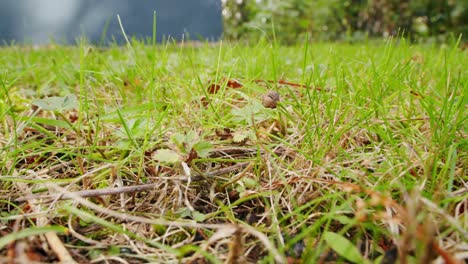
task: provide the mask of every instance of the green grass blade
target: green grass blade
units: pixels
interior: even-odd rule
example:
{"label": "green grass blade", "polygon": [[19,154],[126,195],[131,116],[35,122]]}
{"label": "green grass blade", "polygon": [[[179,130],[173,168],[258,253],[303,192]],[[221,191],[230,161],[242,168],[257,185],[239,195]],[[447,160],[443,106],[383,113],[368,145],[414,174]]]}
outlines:
{"label": "green grass blade", "polygon": [[44,234],[49,232],[53,232],[63,234],[67,232],[67,228],[66,228],[62,226],[47,226],[45,227],[33,227],[21,230],[17,232],[11,233],[0,238],[0,249],[5,247],[7,245],[19,239],[35,236]]}

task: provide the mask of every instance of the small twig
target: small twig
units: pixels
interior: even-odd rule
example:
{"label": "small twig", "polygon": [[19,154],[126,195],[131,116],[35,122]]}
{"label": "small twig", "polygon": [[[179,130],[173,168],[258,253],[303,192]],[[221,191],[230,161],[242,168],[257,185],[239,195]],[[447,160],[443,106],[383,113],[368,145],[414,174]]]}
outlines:
{"label": "small twig", "polygon": [[[58,194],[50,194],[46,195],[40,194],[35,194],[21,197],[14,200],[18,202],[21,202],[33,199],[46,199],[62,200],[71,199],[77,196],[84,198],[118,194],[133,192],[137,192],[148,191],[152,189],[158,185],[155,183],[150,183],[152,184],[147,184],[131,186],[116,187],[112,187],[92,190],[86,190],[74,192],[65,192]],[[198,181],[203,180],[207,177],[214,177],[229,173],[243,168],[247,166],[250,162],[243,162],[224,168],[219,169],[215,171],[209,172],[204,172],[205,178],[201,175],[196,175],[192,176],[192,181]],[[168,179],[187,181],[187,177],[168,177],[163,179]]]}
{"label": "small twig", "polygon": [[158,184],[148,184],[132,186],[128,186],[113,188],[112,187],[92,190],[86,190],[74,192],[66,192],[62,194],[50,194],[48,195],[36,194],[18,198],[14,201],[20,202],[33,199],[54,199],[63,200],[70,199],[76,195],[84,198],[101,196],[132,192],[139,192],[149,190],[153,188]]}
{"label": "small twig", "polygon": [[[224,148],[218,148],[211,151],[209,157],[211,158],[226,157],[236,157],[238,158],[242,156],[246,157],[250,157],[254,156],[259,152],[260,155],[262,155],[266,152],[262,149],[253,148],[231,147],[226,147]],[[284,147],[278,147],[273,151],[276,155],[280,155],[283,154],[286,150]]]}
{"label": "small twig", "polygon": [[[242,162],[228,167],[219,169],[214,171],[206,172],[204,174],[209,177],[214,177],[229,173],[243,168],[249,165],[251,163],[249,162]],[[192,179],[193,180],[194,180],[193,176]]]}

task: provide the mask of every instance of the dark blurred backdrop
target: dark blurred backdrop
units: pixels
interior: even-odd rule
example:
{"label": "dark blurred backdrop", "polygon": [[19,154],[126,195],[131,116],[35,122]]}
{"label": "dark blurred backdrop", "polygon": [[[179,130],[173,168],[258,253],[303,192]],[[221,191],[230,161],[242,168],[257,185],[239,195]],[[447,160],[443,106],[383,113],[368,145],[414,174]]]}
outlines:
{"label": "dark blurred backdrop", "polygon": [[462,33],[465,42],[468,36],[468,0],[133,0],[2,0],[0,6],[0,43],[48,43],[52,38],[55,42],[74,44],[79,36],[84,36],[93,43],[123,43],[124,40],[115,15],[120,14],[125,29],[128,35],[141,39],[151,39],[153,32],[153,11],[157,12],[157,41],[169,38],[181,40],[183,36],[192,40],[217,40],[222,36],[226,39],[255,41],[266,34],[271,35],[273,23],[276,37],[282,43],[296,43],[303,40],[306,36],[314,40],[336,40],[359,41],[370,38],[378,38],[403,34],[413,40],[434,41],[442,42],[458,38]]}
{"label": "dark blurred backdrop", "polygon": [[2,0],[0,4],[0,40],[2,44],[19,43],[26,43],[43,44],[52,41],[60,43],[74,44],[80,36],[85,36],[91,43],[104,43],[115,42],[120,43],[124,41],[116,16],[120,15],[125,30],[129,37],[133,36],[142,39],[151,39],[153,32],[153,12],[156,11],[157,19],[157,41],[170,37],[179,40],[184,36],[188,36],[193,40],[201,39],[216,40],[222,35],[222,18],[221,14],[222,8],[220,0],[138,0],[131,1],[124,0]]}
{"label": "dark blurred backdrop", "polygon": [[427,41],[445,41],[450,38],[458,38],[461,33],[466,41],[468,34],[468,0],[234,0],[236,1],[222,0],[223,6],[224,28],[224,37],[230,39],[255,39],[266,32],[271,34],[274,23],[276,36],[279,41],[287,43],[294,43],[308,36],[315,40],[344,40],[357,41],[369,38],[377,38],[404,34],[411,39]]}

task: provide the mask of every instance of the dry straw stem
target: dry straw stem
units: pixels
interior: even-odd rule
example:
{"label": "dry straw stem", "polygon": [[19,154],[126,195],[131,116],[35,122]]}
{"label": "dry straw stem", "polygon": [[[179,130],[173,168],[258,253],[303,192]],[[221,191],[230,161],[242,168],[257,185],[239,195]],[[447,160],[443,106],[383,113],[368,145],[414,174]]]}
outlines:
{"label": "dry straw stem", "polygon": [[[93,190],[87,190],[74,192],[62,192],[58,194],[50,194],[46,195],[40,194],[29,195],[15,199],[15,201],[20,202],[29,200],[33,199],[42,200],[47,200],[51,199],[60,200],[72,199],[75,195],[86,198],[89,197],[95,197],[99,196],[120,194],[124,193],[148,191],[153,189],[159,184],[154,183],[150,184],[146,184],[130,186],[114,187],[105,188]],[[249,162],[243,162],[225,168],[219,169],[211,172],[207,172],[202,176],[209,177],[213,177],[222,175],[245,167],[249,165]],[[160,177],[156,179],[164,180],[183,181],[188,182],[188,176],[172,176],[170,177]],[[91,175],[100,170],[111,166],[104,166],[89,172],[83,175],[73,182],[77,183],[78,180],[90,175]],[[190,181],[200,181],[206,179],[200,175],[194,175],[190,177]],[[65,191],[69,188],[64,188]]]}
{"label": "dry straw stem", "polygon": [[[44,234],[44,235],[50,247],[60,261],[61,263],[72,264],[77,263],[73,258],[66,248],[63,243],[55,232],[48,232]],[[36,219],[36,227],[43,227],[49,225],[49,220],[47,219],[47,215],[39,215]],[[33,202],[29,201],[29,205],[31,206],[31,210],[38,213],[42,211],[40,207],[42,206],[37,204]]]}
{"label": "dry straw stem", "polygon": [[[155,225],[160,225],[178,227],[184,227],[198,229],[202,228],[211,229],[227,229],[236,228],[231,224],[208,224],[198,223],[194,221],[184,221],[157,219],[151,219],[122,213],[97,205],[74,193],[68,192],[63,188],[57,185],[52,186],[52,188],[61,193],[69,195],[70,199],[97,212],[120,219],[127,222],[134,222],[145,223]],[[285,259],[279,251],[278,251],[265,234],[246,224],[239,224],[243,231],[256,237],[262,242],[265,247],[274,257],[277,263],[286,263]]]}

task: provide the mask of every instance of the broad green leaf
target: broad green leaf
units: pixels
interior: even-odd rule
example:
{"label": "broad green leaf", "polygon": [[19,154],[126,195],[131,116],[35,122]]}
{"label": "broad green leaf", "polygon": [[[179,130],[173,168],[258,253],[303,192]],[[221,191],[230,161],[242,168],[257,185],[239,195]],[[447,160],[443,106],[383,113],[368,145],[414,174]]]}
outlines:
{"label": "broad green leaf", "polygon": [[185,139],[185,135],[179,132],[175,132],[171,137],[171,139],[176,145],[179,149],[185,152],[184,145]]}
{"label": "broad green leaf", "polygon": [[[125,122],[126,126],[133,138],[143,138],[147,132],[149,127],[151,127],[151,124],[147,119],[143,118],[133,118],[126,121]],[[118,137],[123,138],[129,138],[127,131],[124,126],[115,131],[115,133]],[[120,122],[123,124],[123,121]]]}
{"label": "broad green leaf", "polygon": [[[118,111],[124,116],[137,116],[147,111],[155,111],[155,106],[152,101],[152,103],[139,104],[135,106],[127,106],[122,108],[118,108]],[[104,121],[110,121],[119,122],[119,117],[117,111],[117,109],[106,109],[106,114],[103,114],[99,116],[99,120]]]}
{"label": "broad green leaf", "polygon": [[201,213],[197,211],[193,211],[192,214],[193,219],[198,222],[200,222],[204,221],[206,217],[205,214]]}
{"label": "broad green leaf", "polygon": [[117,112],[119,116],[121,123],[128,138],[135,147],[138,147],[138,145],[135,139],[131,129],[130,129],[126,120],[122,115],[120,111],[118,109]]}
{"label": "broad green leaf", "polygon": [[368,263],[367,261],[361,254],[355,245],[347,239],[341,235],[337,234],[333,232],[324,232],[323,237],[328,246],[332,248],[337,254],[349,261],[355,263]]}
{"label": "broad green leaf", "polygon": [[153,156],[153,158],[161,162],[166,163],[177,163],[179,160],[180,162],[180,155],[176,152],[172,150],[168,149],[160,149],[156,151],[156,152]]}
{"label": "broad green leaf", "polygon": [[251,102],[253,103],[247,105],[242,108],[234,109],[231,111],[234,116],[233,120],[236,122],[244,122],[250,125],[252,125],[252,118],[253,118],[255,122],[261,122],[266,120],[270,117],[271,113],[270,115],[269,109],[265,108],[262,104],[256,101]]}
{"label": "broad green leaf", "polygon": [[48,226],[44,227],[33,227],[21,230],[20,231],[11,233],[0,238],[0,249],[5,247],[7,245],[16,240],[28,237],[44,234],[50,232],[62,233],[62,234],[67,232],[67,228],[60,226]]}
{"label": "broad green leaf", "polygon": [[182,208],[177,211],[178,217],[183,218],[190,217],[191,215],[191,210],[189,208],[185,207],[183,208]]}
{"label": "broad green leaf", "polygon": [[242,142],[248,138],[248,133],[247,135],[246,131],[235,131],[233,134],[233,140],[235,143],[239,143]]}
{"label": "broad green leaf", "polygon": [[[194,147],[195,143],[198,142],[198,134],[193,130],[191,130],[186,133],[183,133],[177,132],[172,135],[171,139],[176,145],[179,151],[185,154],[188,154]],[[201,156],[199,152],[198,154]]]}
{"label": "broad green leaf", "polygon": [[239,143],[244,141],[247,139],[255,139],[255,133],[254,135],[253,131],[247,131],[241,130],[239,131],[235,131],[233,134],[233,140],[235,143]]}
{"label": "broad green leaf", "polygon": [[70,124],[63,120],[54,119],[38,117],[31,117],[33,118],[27,117],[20,117],[19,120],[28,122],[29,121],[33,122],[34,123],[38,123],[51,126],[63,128],[70,129]]}
{"label": "broad green leaf", "polygon": [[251,189],[256,187],[259,186],[259,183],[255,180],[251,178],[245,177],[242,180],[242,181],[247,188]]}
{"label": "broad green leaf", "polygon": [[185,137],[185,142],[188,144],[193,144],[192,142],[196,141],[198,137],[198,135],[194,130],[190,130],[189,133],[188,131]]}
{"label": "broad green leaf", "polygon": [[206,141],[200,141],[196,143],[195,143],[193,147],[193,149],[197,152],[198,156],[204,158],[208,156],[213,147],[211,143]]}
{"label": "broad green leaf", "polygon": [[61,97],[49,97],[41,99],[37,99],[32,102],[32,104],[37,106],[44,110],[56,111],[60,111],[73,109],[78,107],[78,101],[75,95],[71,94]]}
{"label": "broad green leaf", "polygon": [[350,224],[355,222],[355,220],[351,218],[347,217],[343,215],[337,215],[333,217],[333,219],[341,223],[342,224]]}

